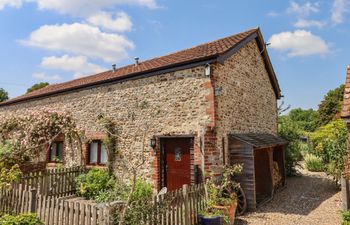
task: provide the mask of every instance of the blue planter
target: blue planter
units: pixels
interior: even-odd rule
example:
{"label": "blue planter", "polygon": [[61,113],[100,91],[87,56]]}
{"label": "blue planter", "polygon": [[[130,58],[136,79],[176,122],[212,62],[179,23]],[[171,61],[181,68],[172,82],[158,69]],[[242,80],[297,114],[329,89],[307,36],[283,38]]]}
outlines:
{"label": "blue planter", "polygon": [[223,216],[207,217],[200,215],[199,216],[199,220],[201,225],[222,225],[223,223]]}

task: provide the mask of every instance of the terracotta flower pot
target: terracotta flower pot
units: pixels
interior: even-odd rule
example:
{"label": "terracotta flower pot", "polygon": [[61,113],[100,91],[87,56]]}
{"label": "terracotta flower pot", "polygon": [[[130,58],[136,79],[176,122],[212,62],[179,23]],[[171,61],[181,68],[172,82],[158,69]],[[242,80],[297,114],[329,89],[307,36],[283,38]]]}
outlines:
{"label": "terracotta flower pot", "polygon": [[224,210],[222,211],[224,212],[226,216],[228,216],[230,220],[230,224],[233,225],[235,220],[235,216],[237,207],[237,203],[236,201],[234,202],[230,205],[224,206],[215,206],[213,207],[220,210]]}

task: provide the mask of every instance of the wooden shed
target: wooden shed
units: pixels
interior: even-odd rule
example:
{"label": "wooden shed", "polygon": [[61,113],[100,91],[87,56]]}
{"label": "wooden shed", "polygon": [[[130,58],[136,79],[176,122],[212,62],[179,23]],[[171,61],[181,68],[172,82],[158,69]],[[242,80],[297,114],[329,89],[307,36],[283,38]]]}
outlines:
{"label": "wooden shed", "polygon": [[247,206],[249,210],[255,210],[258,206],[258,205],[271,199],[275,191],[285,185],[285,158],[284,147],[287,142],[279,137],[269,134],[254,134],[251,133],[247,134],[233,134],[229,135],[229,142],[230,164],[243,164],[243,171],[241,175],[237,177],[245,193],[247,200]]}

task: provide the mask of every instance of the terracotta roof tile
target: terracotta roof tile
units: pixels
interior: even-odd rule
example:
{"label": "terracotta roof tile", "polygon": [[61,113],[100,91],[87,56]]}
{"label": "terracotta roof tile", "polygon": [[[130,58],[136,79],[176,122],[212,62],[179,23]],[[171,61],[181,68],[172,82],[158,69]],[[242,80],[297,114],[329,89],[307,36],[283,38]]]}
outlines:
{"label": "terracotta roof tile", "polygon": [[344,97],[342,110],[341,115],[341,117],[345,118],[349,118],[350,116],[350,66],[348,66],[347,69],[347,73],[345,86]]}
{"label": "terracotta roof tile", "polygon": [[234,47],[239,43],[252,34],[258,31],[258,28],[256,28],[231,36],[187,49],[163,56],[140,62],[138,66],[133,65],[135,64],[125,66],[118,69],[114,72],[111,70],[94,75],[77,79],[62,83],[50,85],[44,88],[9,100],[0,104],[1,105],[5,105],[30,99],[37,97],[50,95],[55,93],[96,84],[100,82],[106,82],[127,76],[141,73],[145,73],[160,70],[169,67],[204,60],[208,58],[220,56]]}

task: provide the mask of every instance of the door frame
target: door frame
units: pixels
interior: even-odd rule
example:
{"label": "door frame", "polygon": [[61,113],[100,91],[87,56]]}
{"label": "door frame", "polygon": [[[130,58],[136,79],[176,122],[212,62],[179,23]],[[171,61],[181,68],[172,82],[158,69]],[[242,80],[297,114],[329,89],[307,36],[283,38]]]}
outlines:
{"label": "door frame", "polygon": [[194,146],[195,136],[193,135],[174,135],[172,136],[158,136],[160,145],[160,158],[159,162],[160,162],[159,172],[160,182],[160,189],[166,187],[167,182],[166,171],[166,165],[165,160],[166,162],[166,156],[164,146],[164,142],[168,139],[182,139],[186,138],[191,140],[190,155],[190,167],[191,185],[195,183],[195,179],[194,158]]}

